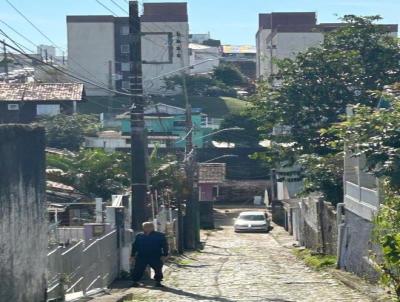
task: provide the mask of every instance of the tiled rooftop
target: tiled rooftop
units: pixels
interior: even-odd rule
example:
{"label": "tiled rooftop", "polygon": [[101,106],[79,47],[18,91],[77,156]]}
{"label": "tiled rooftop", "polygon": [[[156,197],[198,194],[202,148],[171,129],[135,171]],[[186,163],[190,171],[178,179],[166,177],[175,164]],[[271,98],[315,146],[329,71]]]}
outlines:
{"label": "tiled rooftop", "polygon": [[83,84],[75,83],[0,83],[0,102],[5,101],[82,101],[84,96],[84,88]]}

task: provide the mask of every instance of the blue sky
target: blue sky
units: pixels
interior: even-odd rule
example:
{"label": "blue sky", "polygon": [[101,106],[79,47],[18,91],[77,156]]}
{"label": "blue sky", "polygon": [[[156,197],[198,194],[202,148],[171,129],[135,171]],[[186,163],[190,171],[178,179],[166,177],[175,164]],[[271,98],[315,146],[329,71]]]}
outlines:
{"label": "blue sky", "polygon": [[[176,0],[163,0],[149,1],[144,2],[188,2],[189,10],[190,27],[192,33],[198,33],[211,32],[212,38],[221,39],[224,44],[254,44],[254,38],[258,25],[258,13],[285,11],[313,11],[318,13],[318,22],[336,22],[338,17],[345,14],[374,15],[379,14],[384,18],[383,23],[400,23],[400,0],[190,0],[186,1]],[[110,14],[94,0],[9,0],[22,11],[44,32],[61,47],[66,48],[66,32],[65,15]],[[0,0],[0,19],[6,22],[38,44],[50,44],[41,36],[7,4],[5,0]],[[121,15],[125,14],[109,0],[99,0]],[[19,41],[28,46],[26,42],[20,39],[0,22],[0,28],[9,33]],[[126,0],[114,0],[123,6],[127,6]]]}

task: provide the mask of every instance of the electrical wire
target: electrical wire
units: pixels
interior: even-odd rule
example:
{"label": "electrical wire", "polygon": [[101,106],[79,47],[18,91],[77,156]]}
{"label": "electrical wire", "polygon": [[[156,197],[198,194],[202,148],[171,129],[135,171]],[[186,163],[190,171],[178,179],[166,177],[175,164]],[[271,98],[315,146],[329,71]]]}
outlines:
{"label": "electrical wire", "polygon": [[[57,46],[55,42],[48,36],[37,26],[21,11],[14,5],[9,1],[11,0],[6,0],[7,3],[25,20],[37,31],[48,41],[56,48],[61,51],[64,52],[64,51],[61,47]],[[107,84],[98,79],[95,75],[85,68],[79,63],[77,62],[72,58],[68,58],[69,61],[73,62],[80,68],[95,79],[96,81],[102,85],[108,86],[107,85]],[[69,66],[68,68],[72,71],[80,76],[82,76],[82,74],[71,68],[73,67]]]}
{"label": "electrical wire", "polygon": [[129,12],[121,6],[114,0],[110,0],[111,2],[121,10],[128,14],[129,14]]}
{"label": "electrical wire", "polygon": [[0,22],[6,26],[15,33],[21,37],[26,41],[35,47],[37,47],[37,45],[31,40],[24,35],[19,32],[13,28],[5,22],[4,21],[0,19]]}
{"label": "electrical wire", "polygon": [[137,94],[131,94],[107,88],[91,81],[74,75],[46,62],[44,62],[38,59],[23,52],[9,44],[5,42],[0,41],[3,44],[15,51],[30,59],[34,61],[50,67],[60,72],[80,81],[89,84],[106,91],[121,95],[130,96],[140,96]]}
{"label": "electrical wire", "polygon": [[100,1],[99,0],[95,0],[98,4],[108,11],[114,16],[118,16],[115,12],[105,5]]}

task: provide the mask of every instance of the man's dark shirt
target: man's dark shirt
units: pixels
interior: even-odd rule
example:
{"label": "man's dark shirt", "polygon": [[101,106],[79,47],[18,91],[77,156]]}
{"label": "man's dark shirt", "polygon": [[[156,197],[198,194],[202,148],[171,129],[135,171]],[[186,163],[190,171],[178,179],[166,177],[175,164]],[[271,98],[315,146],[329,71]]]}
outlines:
{"label": "man's dark shirt", "polygon": [[132,246],[132,256],[144,257],[149,258],[159,258],[163,256],[168,256],[168,245],[166,237],[163,233],[154,231],[147,235],[143,233],[137,234],[134,242]]}

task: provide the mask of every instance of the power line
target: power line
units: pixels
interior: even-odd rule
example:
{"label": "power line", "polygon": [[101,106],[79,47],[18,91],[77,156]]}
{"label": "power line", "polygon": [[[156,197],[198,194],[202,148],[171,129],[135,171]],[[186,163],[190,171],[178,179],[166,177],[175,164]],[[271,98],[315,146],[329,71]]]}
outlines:
{"label": "power line", "polygon": [[[53,46],[62,51],[64,51],[61,47],[57,46],[52,39],[51,39],[42,31],[25,15],[14,5],[8,0],[6,0],[9,5],[25,20],[34,28],[46,39],[50,42]],[[99,83],[103,85],[108,85],[97,79],[95,75],[88,70],[83,67],[82,65],[75,61],[71,58],[67,58],[72,62],[73,62],[83,70],[93,77]],[[68,68],[75,72],[77,74],[82,76],[83,75],[73,69],[69,66]]]}
{"label": "power line", "polygon": [[36,47],[38,46],[31,40],[22,34],[17,31],[5,22],[2,20],[0,20],[0,22],[6,26],[15,33],[31,44]]}
{"label": "power line", "polygon": [[98,84],[87,79],[85,79],[81,78],[63,70],[52,65],[42,61],[21,51],[20,50],[5,42],[0,42],[2,43],[13,50],[19,53],[32,60],[40,63],[50,67],[77,80],[81,81],[94,86],[96,87],[116,94],[128,96],[135,96],[137,95],[126,93],[125,93],[115,90],[99,85]]}
{"label": "power line", "polygon": [[129,12],[121,6],[114,0],[110,0],[111,2],[121,10],[124,11],[124,12],[129,14]]}
{"label": "power line", "polygon": [[17,8],[8,0],[5,1],[23,18],[33,27],[43,36],[52,44],[55,45],[55,43],[43,32],[31,21]]}
{"label": "power line", "polygon": [[114,11],[109,8],[101,2],[98,0],[94,0],[105,9],[110,12],[113,16],[118,16]]}

